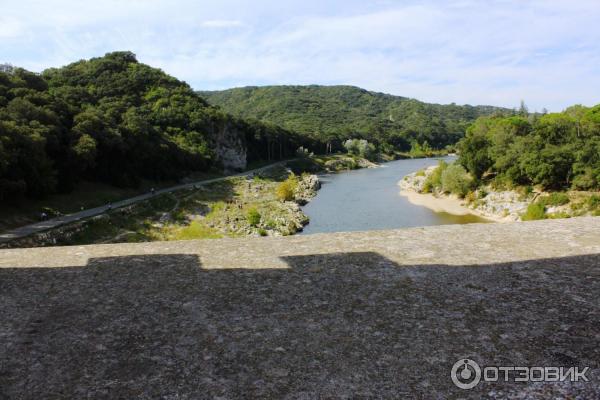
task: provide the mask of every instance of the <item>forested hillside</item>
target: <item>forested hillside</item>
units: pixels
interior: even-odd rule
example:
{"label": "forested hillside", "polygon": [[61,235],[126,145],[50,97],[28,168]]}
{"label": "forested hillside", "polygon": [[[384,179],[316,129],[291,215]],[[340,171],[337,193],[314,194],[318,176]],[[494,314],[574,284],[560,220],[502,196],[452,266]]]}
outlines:
{"label": "forested hillside", "polygon": [[457,142],[464,134],[467,127],[480,116],[493,114],[497,112],[510,113],[511,110],[487,106],[469,106],[428,104],[413,99],[372,92],[352,86],[312,86],[283,86],[249,87],[210,92],[200,92],[211,104],[220,106],[225,111],[243,118],[253,118],[274,123],[288,129],[296,131],[324,141],[334,142],[338,148],[343,140],[351,138],[363,138],[380,145],[386,143],[401,151],[409,150],[413,140],[421,144],[425,142],[438,149]]}
{"label": "forested hillside", "polygon": [[273,125],[240,120],[210,106],[185,83],[167,75],[162,71],[137,62],[135,55],[129,52],[114,52],[100,58],[77,62],[61,68],[53,68],[38,74],[4,65],[0,70],[0,201],[16,201],[23,197],[38,198],[54,192],[69,192],[83,179],[121,186],[134,186],[143,178],[158,180],[179,178],[189,172],[226,167],[242,169],[248,160],[281,158],[292,154],[300,146],[318,148],[312,141]]}
{"label": "forested hillside", "polygon": [[560,113],[554,113],[541,116],[531,115],[527,117],[486,117],[478,119],[468,130],[466,137],[459,143],[460,161],[477,180],[492,180],[501,186],[530,185],[539,185],[546,189],[554,189],[597,190],[600,186],[600,105],[591,108],[575,105]]}

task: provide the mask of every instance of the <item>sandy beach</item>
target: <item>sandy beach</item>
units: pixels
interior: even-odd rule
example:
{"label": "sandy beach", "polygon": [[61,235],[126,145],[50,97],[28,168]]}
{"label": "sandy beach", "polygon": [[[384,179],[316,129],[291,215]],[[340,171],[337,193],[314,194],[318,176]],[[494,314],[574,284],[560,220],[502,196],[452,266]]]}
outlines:
{"label": "sandy beach", "polygon": [[507,218],[495,217],[491,217],[487,215],[484,215],[463,205],[460,199],[453,197],[437,197],[432,194],[424,194],[409,190],[401,190],[400,195],[407,198],[410,203],[427,208],[435,212],[444,212],[456,215],[466,215],[470,214],[495,222],[506,222]]}

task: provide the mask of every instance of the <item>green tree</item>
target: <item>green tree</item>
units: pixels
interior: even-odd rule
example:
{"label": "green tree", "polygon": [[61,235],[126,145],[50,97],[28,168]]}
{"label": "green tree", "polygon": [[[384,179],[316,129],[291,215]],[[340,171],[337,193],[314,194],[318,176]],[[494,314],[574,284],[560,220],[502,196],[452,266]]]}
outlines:
{"label": "green tree", "polygon": [[489,154],[490,141],[488,139],[485,134],[476,130],[471,127],[467,132],[466,136],[459,144],[460,155],[459,158],[459,163],[465,167],[476,179],[480,179],[483,175],[493,164],[493,160]]}
{"label": "green tree", "polygon": [[528,108],[523,100],[521,100],[519,109],[518,114],[521,117],[526,117],[529,115],[529,111]]}
{"label": "green tree", "polygon": [[466,136],[459,144],[461,164],[478,179],[487,178],[518,185],[538,185],[550,189],[561,189],[570,187],[587,190],[598,188],[600,181],[600,107],[587,108],[580,106],[573,106],[561,113],[546,114],[532,121],[519,117],[486,117],[478,119],[468,130]]}
{"label": "green tree", "polygon": [[81,165],[83,169],[92,168],[95,164],[95,160],[97,152],[97,145],[95,140],[91,136],[87,134],[83,134],[78,140],[73,147],[73,150],[78,159],[81,161]]}
{"label": "green tree", "polygon": [[441,185],[444,192],[455,194],[462,198],[473,188],[473,178],[468,173],[463,166],[453,163],[448,166],[441,174]]}

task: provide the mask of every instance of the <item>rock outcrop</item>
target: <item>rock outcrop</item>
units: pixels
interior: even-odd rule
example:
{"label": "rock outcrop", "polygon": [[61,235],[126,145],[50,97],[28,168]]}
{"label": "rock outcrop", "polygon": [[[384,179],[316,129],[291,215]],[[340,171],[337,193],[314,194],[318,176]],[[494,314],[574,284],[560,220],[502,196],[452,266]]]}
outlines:
{"label": "rock outcrop", "polygon": [[[456,196],[443,193],[438,191],[431,194],[435,197],[442,199],[448,198],[460,202],[462,206],[470,210],[473,214],[498,221],[519,221],[533,199],[533,195],[528,196],[524,196],[514,191],[507,190],[503,191],[495,190],[488,185],[484,188],[479,188],[473,193],[475,197],[470,201],[466,199],[458,199]],[[398,184],[402,190],[423,193],[425,182],[437,167],[436,165],[420,171],[405,176]]]}
{"label": "rock outcrop", "polygon": [[424,188],[424,184],[427,178],[438,166],[432,166],[420,172],[416,172],[404,176],[402,180],[398,182],[398,184],[402,190],[413,191],[418,193],[422,193]]}
{"label": "rock outcrop", "polygon": [[307,204],[310,200],[316,196],[317,192],[321,188],[321,183],[317,175],[311,174],[312,175],[303,174],[300,179],[295,194],[295,200],[299,205],[303,205]]}
{"label": "rock outcrop", "polygon": [[227,122],[220,126],[215,128],[215,132],[213,136],[214,146],[217,161],[222,165],[225,171],[240,171],[246,168],[247,164],[247,151],[244,133],[232,123]]}

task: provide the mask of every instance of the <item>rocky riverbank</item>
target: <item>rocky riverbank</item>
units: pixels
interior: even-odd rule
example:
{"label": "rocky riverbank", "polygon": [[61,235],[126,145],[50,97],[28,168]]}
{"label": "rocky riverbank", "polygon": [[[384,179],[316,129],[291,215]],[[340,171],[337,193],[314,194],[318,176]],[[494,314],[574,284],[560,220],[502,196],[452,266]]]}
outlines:
{"label": "rocky riverbank", "polygon": [[376,168],[380,165],[362,157],[344,154],[333,154],[335,155],[319,156],[312,157],[312,160],[318,165],[320,169],[328,173],[332,173],[365,168]]}
{"label": "rocky riverbank", "polygon": [[[303,213],[300,206],[310,201],[321,186],[317,175],[305,174],[294,176],[286,167],[278,166],[251,177],[237,178],[211,185],[203,186],[179,197],[177,205],[153,221],[143,232],[143,240],[181,240],[207,238],[255,236],[283,236],[290,235],[302,230],[309,221],[308,217]],[[282,200],[278,195],[279,188],[290,176],[294,177],[293,196],[289,199]]]}
{"label": "rocky riverbank", "polygon": [[429,208],[437,212],[441,211],[457,215],[471,214],[497,222],[508,222],[535,219],[545,219],[566,218],[580,216],[600,215],[600,197],[597,193],[576,191],[560,192],[546,192],[536,188],[526,187],[519,187],[512,190],[499,190],[490,185],[483,185],[471,191],[463,198],[435,189],[428,192],[426,182],[438,167],[434,166],[406,175],[398,184],[401,189],[400,194],[408,198],[411,203]]}
{"label": "rocky riverbank", "polygon": [[[239,177],[162,195],[129,207],[117,209],[102,215],[7,243],[3,247],[34,247],[41,246],[160,241],[255,236],[287,236],[302,230],[309,220],[300,207],[312,199],[320,187],[319,177],[311,174],[291,175],[289,168],[277,166],[250,177]],[[283,200],[278,197],[278,187],[290,177],[294,177],[292,198]]]}
{"label": "rocky riverbank", "polygon": [[400,195],[407,197],[411,203],[429,208],[436,212],[446,212],[451,214],[460,215],[472,214],[480,217],[498,222],[503,222],[516,221],[520,220],[520,214],[526,211],[529,202],[525,201],[521,201],[517,198],[515,193],[507,192],[495,192],[487,193],[485,197],[476,202],[470,202],[466,199],[462,199],[455,195],[444,193],[440,191],[435,191],[432,193],[428,193],[423,189],[428,178],[438,166],[433,166],[421,171],[410,174],[404,177],[398,184],[401,189]]}
{"label": "rocky riverbank", "polygon": [[[274,166],[250,177],[239,177],[161,195],[128,207],[119,208],[92,218],[80,220],[73,223],[5,243],[0,247],[28,247],[109,243],[162,241],[254,236],[287,236],[302,230],[309,220],[301,208],[315,196],[320,186],[319,176],[303,171],[334,173],[352,169],[378,167],[379,165],[360,157],[343,154],[315,156],[294,160],[284,165]],[[278,188],[293,172],[297,172],[293,180],[293,195],[283,200],[278,197]]]}
{"label": "rocky riverbank", "polygon": [[329,172],[337,172],[347,170],[367,168],[377,168],[379,165],[375,163],[364,158],[354,157],[343,157],[330,160],[325,163],[325,169]]}

